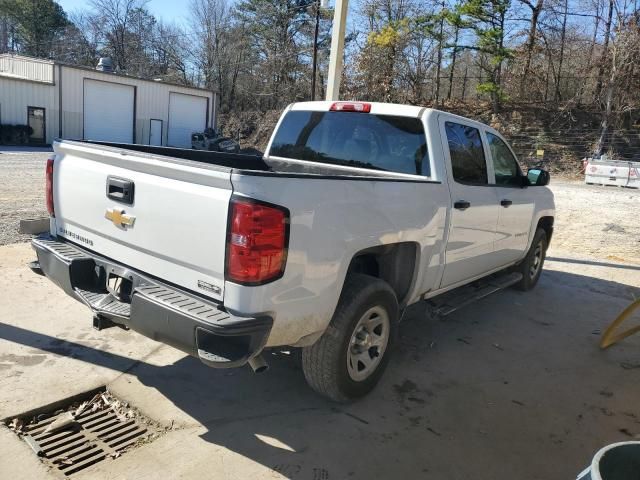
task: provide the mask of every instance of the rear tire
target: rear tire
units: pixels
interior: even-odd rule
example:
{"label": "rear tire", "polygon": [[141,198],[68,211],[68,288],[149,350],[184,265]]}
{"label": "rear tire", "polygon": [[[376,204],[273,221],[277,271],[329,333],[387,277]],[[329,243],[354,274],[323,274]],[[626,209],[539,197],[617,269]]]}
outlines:
{"label": "rear tire", "polygon": [[302,349],[302,367],[307,382],[316,392],[337,402],[346,402],[364,396],[376,386],[388,363],[392,346],[395,340],[398,320],[398,303],[394,292],[387,283],[377,278],[361,274],[352,274],[347,277],[337,308],[331,321],[325,332],[316,343]]}
{"label": "rear tire", "polygon": [[524,260],[514,268],[514,271],[522,274],[523,278],[513,286],[522,291],[527,291],[533,289],[536,285],[541,275],[546,254],[548,243],[546,232],[542,229],[538,228],[535,234],[530,248]]}

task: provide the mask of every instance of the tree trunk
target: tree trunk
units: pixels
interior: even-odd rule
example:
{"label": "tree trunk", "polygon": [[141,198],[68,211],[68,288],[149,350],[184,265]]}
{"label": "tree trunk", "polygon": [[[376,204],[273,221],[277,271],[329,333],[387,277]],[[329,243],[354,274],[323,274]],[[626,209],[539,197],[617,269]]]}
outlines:
{"label": "tree trunk", "polygon": [[559,101],[561,98],[560,86],[561,82],[562,69],[564,57],[565,42],[566,34],[566,28],[568,13],[568,0],[565,0],[564,7],[564,14],[561,35],[561,41],[559,58],[558,65],[557,75],[555,85],[554,101]]}
{"label": "tree trunk", "polygon": [[601,130],[598,142],[594,154],[596,158],[601,156],[604,151],[606,144],[607,135],[609,131],[613,100],[615,77],[616,77],[615,70],[613,70],[608,84],[605,105],[601,125]]}
{"label": "tree trunk", "polygon": [[601,130],[599,138],[594,154],[595,157],[600,157],[605,149],[607,137],[611,122],[611,117],[613,109],[613,97],[617,79],[618,71],[616,63],[616,51],[614,47],[613,57],[611,64],[610,73],[606,93],[605,107],[603,113],[601,125]]}
{"label": "tree trunk", "polygon": [[8,20],[5,16],[0,19],[0,53],[5,53],[8,51],[9,35],[9,27]]}
{"label": "tree trunk", "polygon": [[[591,66],[593,59],[594,51],[597,39],[597,35],[600,21],[599,8],[597,8],[596,13],[594,30],[592,38],[589,49],[589,53],[585,70],[585,76],[590,75],[591,71]],[[587,85],[587,81],[584,81],[581,86],[578,96],[579,101],[583,101],[583,96]]]}
{"label": "tree trunk", "polygon": [[[502,64],[502,60],[500,60],[495,67],[492,73],[492,81],[494,84],[494,88],[491,93],[493,113],[499,113],[501,106],[501,84]],[[504,44],[504,35],[505,13],[503,12],[500,16],[500,32],[499,47],[500,55],[502,55]]]}
{"label": "tree trunk", "polygon": [[453,84],[457,53],[457,46],[459,34],[459,27],[460,26],[456,25],[454,33],[454,45],[452,53],[452,57],[450,69],[449,80],[449,84],[447,96],[447,100],[451,100]]}
{"label": "tree trunk", "polygon": [[320,5],[318,1],[315,6],[315,25],[313,47],[313,58],[311,86],[311,101],[315,101],[316,89],[317,65],[318,47],[318,41],[320,18]]}
{"label": "tree trunk", "polygon": [[[439,37],[438,41],[437,60],[436,72],[435,93],[435,102],[436,108],[439,104],[440,86],[440,76],[442,60],[443,34],[444,18],[440,19]],[[442,6],[443,10],[446,5],[443,1]]]}
{"label": "tree trunk", "polygon": [[462,96],[462,100],[464,103],[466,92],[467,79],[468,71],[468,67],[465,67],[465,72],[463,80],[461,98]]}
{"label": "tree trunk", "polygon": [[614,6],[614,0],[609,0],[609,4],[608,17],[605,27],[604,41],[603,46],[603,50],[602,55],[600,59],[600,65],[598,74],[596,87],[595,94],[596,100],[599,98],[602,91],[603,84],[603,80],[608,54],[609,41],[610,41],[613,12]]}
{"label": "tree trunk", "polygon": [[532,9],[532,13],[527,41],[526,44],[526,53],[525,64],[523,68],[519,91],[520,93],[520,98],[523,99],[526,85],[529,80],[528,78],[531,66],[533,51],[535,44],[537,31],[538,19],[543,7],[544,0],[538,0],[536,5]]}

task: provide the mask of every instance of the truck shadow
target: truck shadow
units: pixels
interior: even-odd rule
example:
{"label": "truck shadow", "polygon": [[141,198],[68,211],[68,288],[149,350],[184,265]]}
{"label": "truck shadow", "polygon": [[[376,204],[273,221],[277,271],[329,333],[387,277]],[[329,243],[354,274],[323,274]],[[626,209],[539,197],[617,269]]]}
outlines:
{"label": "truck shadow", "polygon": [[[271,371],[256,376],[246,368],[229,371],[209,369],[190,356],[163,367],[140,361],[127,371],[205,428],[199,438],[219,448],[207,449],[207,457],[194,456],[193,463],[205,466],[239,455],[256,463],[255,476],[265,474],[258,466],[263,465],[285,478],[396,478],[400,477],[473,478],[474,472],[485,471],[484,478],[531,478],[573,478],[601,445],[626,438],[620,431],[640,428],[640,407],[626,400],[640,397],[637,372],[640,367],[640,335],[606,351],[598,351],[599,333],[640,291],[636,286],[548,269],[534,292],[524,293],[508,289],[453,314],[445,320],[426,318],[424,305],[413,306],[406,314],[392,361],[378,388],[369,396],[350,405],[338,405],[320,398],[306,386],[297,351],[271,351],[266,355]],[[0,337],[60,355],[73,351],[73,358],[117,369],[132,360],[56,339],[46,342],[45,336],[0,323]],[[125,398],[135,406],[137,398]]]}

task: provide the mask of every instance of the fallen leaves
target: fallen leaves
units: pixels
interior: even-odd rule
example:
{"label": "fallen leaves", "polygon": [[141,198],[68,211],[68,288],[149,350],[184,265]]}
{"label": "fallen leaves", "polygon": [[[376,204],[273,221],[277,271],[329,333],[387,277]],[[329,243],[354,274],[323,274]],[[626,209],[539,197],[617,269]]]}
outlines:
{"label": "fallen leaves", "polygon": [[73,460],[67,457],[62,457],[57,459],[52,462],[59,465],[73,465]]}
{"label": "fallen leaves", "polygon": [[44,431],[44,433],[50,433],[59,431],[66,428],[70,426],[74,426],[74,427],[78,425],[75,419],[75,416],[73,412],[68,411],[61,414],[56,417],[47,427]]}
{"label": "fallen leaves", "polygon": [[22,419],[18,418],[14,418],[9,424],[8,427],[12,430],[17,433],[21,433],[23,429],[24,425],[24,423]]}

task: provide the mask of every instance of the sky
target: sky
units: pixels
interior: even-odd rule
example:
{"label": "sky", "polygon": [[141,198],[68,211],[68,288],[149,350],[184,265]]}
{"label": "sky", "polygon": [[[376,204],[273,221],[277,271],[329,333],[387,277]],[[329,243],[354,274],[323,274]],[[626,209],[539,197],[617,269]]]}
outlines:
{"label": "sky", "polygon": [[[153,15],[162,20],[168,22],[185,23],[188,15],[188,0],[150,0],[147,7]],[[56,0],[63,8],[68,13],[87,8],[88,1],[84,0]]]}

